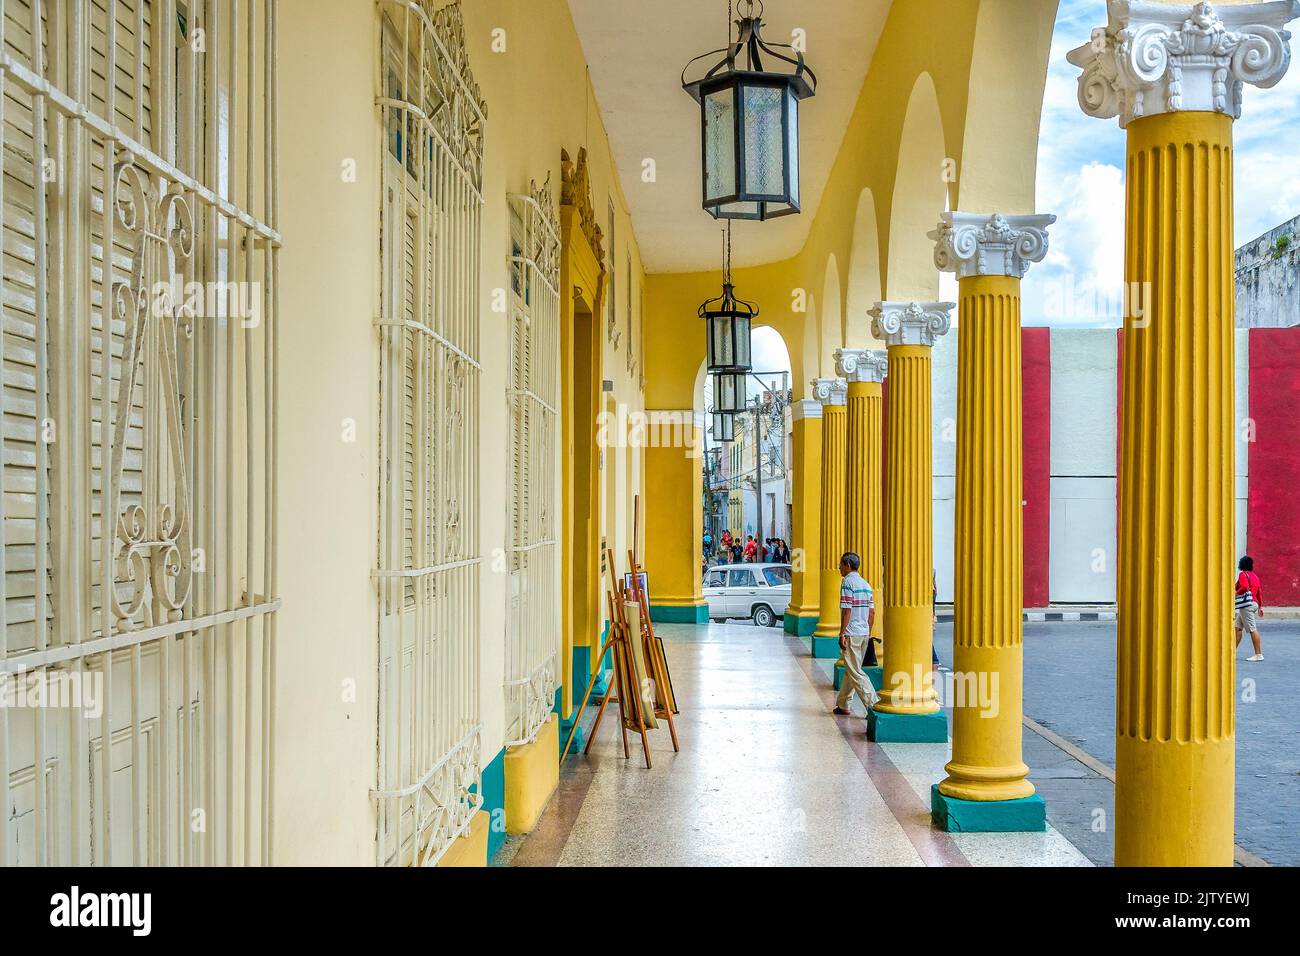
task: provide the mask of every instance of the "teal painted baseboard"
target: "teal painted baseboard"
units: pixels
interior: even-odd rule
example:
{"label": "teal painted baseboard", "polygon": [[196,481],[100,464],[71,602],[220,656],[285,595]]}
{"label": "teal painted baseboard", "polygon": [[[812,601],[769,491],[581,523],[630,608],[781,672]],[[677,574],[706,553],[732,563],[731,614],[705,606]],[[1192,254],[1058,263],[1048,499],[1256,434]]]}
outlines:
{"label": "teal painted baseboard", "polygon": [[942,710],[931,714],[898,714],[878,712],[873,709],[868,712],[867,731],[868,739],[875,742],[938,743],[946,742],[948,738],[948,727],[946,715]]}
{"label": "teal painted baseboard", "polygon": [[[864,667],[864,673],[874,688],[878,693],[883,683],[883,668],[879,666]],[[844,668],[842,663],[837,662],[834,668],[833,681],[833,688],[838,691],[843,684]]]}
{"label": "teal painted baseboard", "polygon": [[659,623],[709,624],[708,605],[692,606],[668,606],[651,604],[650,615],[652,621]]}
{"label": "teal painted baseboard", "polygon": [[841,657],[841,651],[838,636],[824,637],[813,635],[811,639],[811,652],[813,657],[819,659],[832,659]]}
{"label": "teal painted baseboard", "polygon": [[1045,802],[1039,794],[1019,799],[1000,801],[970,801],[943,795],[936,784],[931,789],[932,820],[935,826],[949,832],[1041,832],[1046,830]]}
{"label": "teal painted baseboard", "polygon": [[[505,782],[504,775],[504,764],[505,750],[504,748],[482,769],[482,809],[489,814],[487,857],[490,866],[497,852],[505,842],[506,836],[504,801]],[[471,792],[476,789],[471,784]]]}
{"label": "teal painted baseboard", "polygon": [[812,635],[815,630],[818,618],[814,616],[802,616],[786,613],[783,619],[783,628],[785,633],[800,637],[807,637]]}

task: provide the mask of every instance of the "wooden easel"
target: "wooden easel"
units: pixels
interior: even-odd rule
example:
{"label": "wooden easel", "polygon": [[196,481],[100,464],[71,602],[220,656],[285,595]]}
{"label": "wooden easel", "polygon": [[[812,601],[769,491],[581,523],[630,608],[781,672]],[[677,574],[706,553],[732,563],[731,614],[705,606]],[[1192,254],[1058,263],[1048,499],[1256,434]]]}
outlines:
{"label": "wooden easel", "polygon": [[[624,589],[616,575],[612,549],[607,549],[607,567],[610,572],[610,587],[606,594],[611,628],[597,658],[595,670],[598,674],[606,653],[613,652],[614,680],[600,699],[600,705],[583,753],[588,754],[608,705],[612,702],[619,704],[621,732],[625,757],[630,757],[628,730],[636,730],[641,737],[647,770],[652,767],[645,717],[633,659],[632,640],[642,640],[642,657],[655,689],[653,708],[655,718],[667,720],[675,751],[681,751],[673,717],[675,703],[662,646],[653,632],[646,595],[640,587],[634,552],[629,552],[633,569],[633,589]],[[560,757],[561,761],[566,757],[595,685],[594,680],[589,683]],[[636,604],[641,622],[638,634],[632,634],[625,609],[625,602]]]}

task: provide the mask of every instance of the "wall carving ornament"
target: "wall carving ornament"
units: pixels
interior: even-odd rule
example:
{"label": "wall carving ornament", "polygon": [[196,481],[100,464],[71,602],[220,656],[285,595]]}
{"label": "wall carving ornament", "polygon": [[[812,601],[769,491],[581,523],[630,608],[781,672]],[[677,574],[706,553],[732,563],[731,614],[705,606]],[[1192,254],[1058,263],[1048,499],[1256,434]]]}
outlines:
{"label": "wall carving ornament", "polygon": [[878,302],[869,313],[872,317],[872,331],[874,336],[887,342],[888,346],[933,346],[937,338],[947,333],[951,327],[950,313],[956,304],[949,302]]}
{"label": "wall carving ornament", "polygon": [[936,242],[934,257],[935,266],[942,272],[955,272],[959,279],[977,276],[1004,276],[1023,278],[1031,263],[1043,261],[1049,247],[1047,229],[1057,218],[1053,215],[1008,216],[949,212],[943,214],[937,229],[927,235]]}
{"label": "wall carving ornament", "polygon": [[575,164],[565,149],[561,149],[561,204],[573,207],[577,212],[581,230],[588,241],[597,262],[603,266],[605,259],[603,243],[603,232],[597,221],[594,208],[586,148],[581,147]]}
{"label": "wall carving ornament", "polygon": [[1283,27],[1300,14],[1299,0],[1288,0],[1216,7],[1211,2],[1198,2],[1191,8],[1142,0],[1109,0],[1109,25],[1094,30],[1090,42],[1068,53],[1068,61],[1082,70],[1077,94],[1082,111],[1097,118],[1119,117],[1122,127],[1143,116],[1183,111],[1217,112],[1237,118],[1241,115],[1242,91],[1246,83],[1266,89],[1278,84],[1290,66],[1290,33]]}
{"label": "wall carving ornament", "polygon": [[837,375],[849,382],[870,383],[883,384],[887,375],[888,363],[887,352],[883,350],[853,349],[837,349],[834,354]]}

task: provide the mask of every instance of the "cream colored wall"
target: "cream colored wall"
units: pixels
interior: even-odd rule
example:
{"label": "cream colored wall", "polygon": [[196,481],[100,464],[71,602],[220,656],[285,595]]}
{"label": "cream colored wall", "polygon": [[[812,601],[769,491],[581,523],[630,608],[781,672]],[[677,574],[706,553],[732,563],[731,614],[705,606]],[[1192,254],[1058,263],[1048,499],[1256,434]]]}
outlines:
{"label": "cream colored wall", "polygon": [[[279,334],[279,593],[284,603],[278,617],[274,859],[277,864],[364,865],[374,860],[375,814],[369,792],[376,782],[377,605],[372,573],[376,558],[378,347],[373,321],[378,309],[379,156],[381,135],[374,104],[375,18],[373,4],[330,0],[326,17],[318,0],[280,0],[279,103],[281,256]],[[343,182],[342,162],[357,160],[357,182]],[[356,421],[356,441],[343,441],[344,420]],[[345,699],[347,681],[355,682],[355,692]]]}
{"label": "cream colored wall", "polygon": [[[639,290],[644,281],[639,252],[595,98],[588,83],[583,52],[565,0],[474,0],[464,3],[465,35],[471,66],[488,108],[484,182],[482,286],[484,347],[481,397],[482,550],[489,557],[505,547],[509,477],[506,389],[509,356],[503,339],[504,317],[488,309],[493,289],[509,287],[506,263],[508,236],[507,192],[526,192],[531,179],[540,185],[549,173],[557,204],[560,198],[560,151],[565,148],[576,162],[579,147],[587,146],[596,219],[604,230],[608,195],[615,195],[615,280],[616,314],[623,337],[616,352],[604,334],[603,377],[614,382],[613,400],[632,412],[644,409],[637,376],[628,373],[626,358],[626,253],[632,250],[634,283]],[[481,592],[483,760],[492,760],[504,742],[505,620],[508,578],[487,561],[484,567]],[[615,480],[601,476],[600,485],[616,497],[614,508],[600,511],[624,516],[612,529],[602,529],[622,565],[629,542],[631,505],[627,487],[642,488],[642,476],[628,482],[617,469],[633,457],[623,448],[605,456]],[[505,52],[492,52],[495,30],[504,30]],[[562,490],[558,484],[553,509],[558,529]],[[555,625],[558,643],[558,602]]]}

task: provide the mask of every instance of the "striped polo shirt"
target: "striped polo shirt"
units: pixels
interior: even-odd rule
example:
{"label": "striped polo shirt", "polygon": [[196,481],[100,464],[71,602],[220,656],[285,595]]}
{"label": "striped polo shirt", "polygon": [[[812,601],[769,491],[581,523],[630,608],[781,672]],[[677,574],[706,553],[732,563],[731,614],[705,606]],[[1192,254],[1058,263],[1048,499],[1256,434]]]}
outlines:
{"label": "striped polo shirt", "polygon": [[873,606],[873,592],[869,583],[855,570],[842,578],[840,607],[852,610],[845,633],[850,636],[864,636],[870,634],[869,617],[870,611]]}

